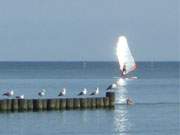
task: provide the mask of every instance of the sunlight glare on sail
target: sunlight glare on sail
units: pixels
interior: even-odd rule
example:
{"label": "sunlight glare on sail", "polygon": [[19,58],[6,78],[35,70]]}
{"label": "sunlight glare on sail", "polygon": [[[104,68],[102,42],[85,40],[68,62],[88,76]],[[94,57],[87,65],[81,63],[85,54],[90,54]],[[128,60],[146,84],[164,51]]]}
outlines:
{"label": "sunlight glare on sail", "polygon": [[126,71],[125,74],[127,74],[133,70],[135,65],[135,62],[130,50],[128,44],[127,38],[124,36],[120,36],[118,39],[117,45],[116,52],[118,59],[120,67],[120,70],[123,71],[124,66],[126,67]]}
{"label": "sunlight glare on sail", "polygon": [[118,57],[119,60],[120,57],[121,52],[122,54],[122,46],[128,46],[127,38],[124,36],[120,36],[118,39],[117,46],[116,53]]}

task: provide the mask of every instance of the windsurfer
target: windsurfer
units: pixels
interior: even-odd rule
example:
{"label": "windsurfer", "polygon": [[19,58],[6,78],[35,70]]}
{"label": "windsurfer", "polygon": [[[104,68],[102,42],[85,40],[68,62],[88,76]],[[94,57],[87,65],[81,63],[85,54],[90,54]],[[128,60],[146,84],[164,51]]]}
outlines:
{"label": "windsurfer", "polygon": [[121,74],[121,75],[124,79],[126,72],[126,64],[124,64],[123,67]]}

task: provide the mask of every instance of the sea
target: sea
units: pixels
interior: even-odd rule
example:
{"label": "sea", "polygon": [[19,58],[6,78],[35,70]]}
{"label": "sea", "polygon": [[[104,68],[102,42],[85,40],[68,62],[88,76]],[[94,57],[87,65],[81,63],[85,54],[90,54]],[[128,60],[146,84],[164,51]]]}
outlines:
{"label": "sea", "polygon": [[[126,85],[121,88],[126,91],[124,94],[132,99],[134,103],[134,105],[121,104],[117,102],[114,109],[93,109],[52,111],[34,112],[0,112],[0,135],[179,135],[180,133],[180,62],[137,62],[137,69],[129,75],[137,77],[139,79],[126,80]],[[44,98],[51,98],[56,97],[61,89],[65,88],[67,89],[67,93],[66,97],[76,97],[79,92],[83,90],[83,88],[87,88],[89,94],[95,90],[98,87],[100,91],[100,96],[105,96],[106,88],[111,84],[117,81],[120,76],[119,66],[117,62],[88,62],[82,61],[84,62],[0,62],[0,99],[6,98],[2,94],[7,91],[13,89],[16,96],[24,94],[25,98],[39,98],[37,93],[42,89],[46,89],[46,94]],[[116,101],[118,101],[120,95],[119,92],[116,96]]]}

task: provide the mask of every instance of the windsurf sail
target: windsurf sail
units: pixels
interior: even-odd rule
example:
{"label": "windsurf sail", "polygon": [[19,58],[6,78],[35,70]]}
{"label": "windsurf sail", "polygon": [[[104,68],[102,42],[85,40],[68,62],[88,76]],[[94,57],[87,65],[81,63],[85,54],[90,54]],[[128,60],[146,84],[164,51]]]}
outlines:
{"label": "windsurf sail", "polygon": [[123,74],[127,74],[132,71],[136,69],[136,64],[134,59],[128,46],[128,42],[126,37],[125,36],[121,36],[118,38],[117,47],[117,55],[120,66],[120,69],[123,73],[123,69],[124,67],[126,68],[126,72]]}

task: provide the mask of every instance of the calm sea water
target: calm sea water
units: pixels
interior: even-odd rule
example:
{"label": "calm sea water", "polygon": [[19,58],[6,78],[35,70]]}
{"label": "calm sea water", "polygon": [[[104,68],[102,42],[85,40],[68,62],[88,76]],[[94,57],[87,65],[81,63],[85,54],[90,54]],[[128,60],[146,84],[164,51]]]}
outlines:
{"label": "calm sea water", "polygon": [[[131,106],[117,104],[114,110],[105,109],[85,110],[56,111],[46,112],[34,112],[12,113],[0,113],[0,135],[57,135],[61,134],[68,135],[84,135],[88,134],[105,135],[176,135],[180,134],[180,98],[179,100],[180,92],[180,63],[176,62],[138,62],[138,70],[132,76],[138,76],[139,80],[128,81],[126,86],[124,88],[127,92],[127,96],[129,96],[135,101],[135,105]],[[26,98],[37,98],[37,92],[42,89],[46,89],[47,93],[46,97],[56,97],[60,89],[67,87],[67,97],[73,97],[84,88],[88,89],[89,93],[97,87],[100,87],[100,95],[104,96],[105,90],[108,86],[110,84],[116,81],[119,75],[119,68],[118,63],[114,62],[0,62],[0,93],[2,93],[8,89],[13,89],[16,95],[24,94]],[[4,98],[1,95],[0,98]]]}

